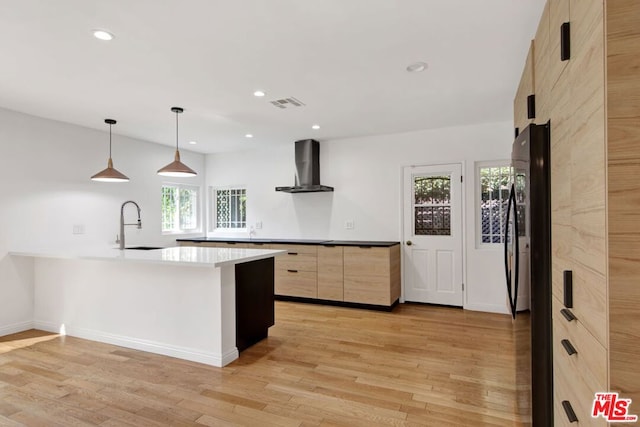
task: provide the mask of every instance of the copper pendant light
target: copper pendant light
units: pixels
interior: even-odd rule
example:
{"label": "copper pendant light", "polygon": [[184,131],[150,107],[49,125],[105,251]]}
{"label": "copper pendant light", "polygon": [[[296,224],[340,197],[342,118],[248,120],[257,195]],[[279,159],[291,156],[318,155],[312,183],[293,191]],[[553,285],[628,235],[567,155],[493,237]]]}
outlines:
{"label": "copper pendant light", "polygon": [[91,177],[91,180],[95,181],[108,182],[128,182],[129,178],[125,175],[120,172],[113,167],[113,162],[111,157],[112,141],[112,135],[111,131],[112,125],[116,124],[116,120],[110,119],[105,119],[105,123],[109,124],[109,156],[107,168],[96,174]]}
{"label": "copper pendant light", "polygon": [[172,112],[176,113],[176,148],[174,161],[157,171],[158,175],[168,176],[173,177],[188,177],[195,176],[198,174],[196,172],[183,163],[182,163],[180,159],[180,155],[178,147],[178,115],[184,111],[183,108],[177,107],[172,107],[171,110]]}

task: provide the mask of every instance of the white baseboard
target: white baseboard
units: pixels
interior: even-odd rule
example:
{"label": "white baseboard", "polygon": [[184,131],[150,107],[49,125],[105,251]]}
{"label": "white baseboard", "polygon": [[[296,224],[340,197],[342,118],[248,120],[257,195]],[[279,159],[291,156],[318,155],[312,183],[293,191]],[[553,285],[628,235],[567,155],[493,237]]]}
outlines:
{"label": "white baseboard", "polygon": [[483,304],[467,304],[462,307],[466,310],[486,312],[504,314],[510,314],[510,313],[506,306],[499,305]]}
{"label": "white baseboard", "polygon": [[27,330],[34,329],[34,321],[23,321],[25,322],[20,322],[2,326],[0,326],[0,336],[3,336],[15,333],[22,332]]}
{"label": "white baseboard", "polygon": [[[162,343],[87,329],[69,326],[65,326],[65,335],[124,347],[183,359],[218,367],[222,367],[237,359],[239,355],[237,347],[223,354],[216,354],[208,352],[204,352],[194,349],[169,345]],[[59,333],[62,326],[49,322],[36,320],[33,323],[37,329]]]}

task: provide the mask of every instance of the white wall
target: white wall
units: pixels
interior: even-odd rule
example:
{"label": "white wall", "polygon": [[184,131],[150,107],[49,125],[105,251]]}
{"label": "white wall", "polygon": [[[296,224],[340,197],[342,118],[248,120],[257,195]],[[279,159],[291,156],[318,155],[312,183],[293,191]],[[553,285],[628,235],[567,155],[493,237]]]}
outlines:
{"label": "white wall", "polygon": [[[113,129],[113,158],[115,168],[127,175],[131,180],[126,183],[106,183],[90,181],[90,176],[105,168],[108,157],[108,128],[99,131],[0,109],[0,181],[2,185],[0,200],[0,335],[21,329],[26,323],[33,321],[33,274],[28,261],[7,256],[7,252],[18,248],[49,247],[59,248],[115,245],[115,238],[119,230],[120,205],[127,200],[135,200],[141,207],[143,228],[127,227],[127,245],[175,245],[175,236],[161,236],[160,187],[168,179],[155,174],[158,169],[173,160],[174,148],[118,136],[116,123]],[[204,181],[204,155],[181,150],[182,160],[200,174],[196,177],[179,179],[180,182],[201,186]],[[124,214],[127,220],[137,219],[135,209],[128,205]],[[74,225],[83,225],[85,234],[76,235],[72,233]],[[104,118],[95,118],[100,123]]]}
{"label": "white wall", "polygon": [[[321,184],[335,187],[334,193],[288,194],[274,191],[275,186],[294,185],[294,142],[275,149],[206,155],[207,186],[241,185],[247,187],[247,219],[250,226],[262,221],[263,228],[257,231],[254,237],[363,240],[401,240],[401,166],[464,162],[465,188],[465,225],[466,295],[465,308],[507,313],[502,254],[501,249],[475,249],[475,198],[474,161],[509,159],[513,135],[512,124],[508,122],[495,123],[388,135],[321,141]],[[349,231],[343,227],[346,220],[355,221],[355,228]],[[214,236],[222,233],[207,233]]]}

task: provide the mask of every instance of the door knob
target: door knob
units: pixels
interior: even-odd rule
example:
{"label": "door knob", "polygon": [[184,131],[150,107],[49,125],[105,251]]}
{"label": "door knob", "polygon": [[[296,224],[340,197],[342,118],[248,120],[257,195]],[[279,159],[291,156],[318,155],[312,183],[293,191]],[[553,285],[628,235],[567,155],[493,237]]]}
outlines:
{"label": "door knob", "polygon": [[412,244],[412,241],[408,240],[407,242],[406,240],[406,244],[409,246],[413,245]]}

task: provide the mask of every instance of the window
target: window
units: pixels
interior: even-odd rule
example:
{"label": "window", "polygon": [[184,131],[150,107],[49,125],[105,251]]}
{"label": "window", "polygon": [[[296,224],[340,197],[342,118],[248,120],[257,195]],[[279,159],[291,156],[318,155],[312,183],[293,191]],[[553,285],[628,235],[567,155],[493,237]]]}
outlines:
{"label": "window", "polygon": [[511,169],[507,161],[499,162],[482,163],[478,164],[476,168],[477,172],[476,177],[479,184],[478,189],[480,194],[478,198],[479,204],[478,245],[487,244],[504,243],[505,219],[509,196]]}
{"label": "window", "polygon": [[198,231],[200,227],[199,222],[199,187],[176,184],[164,184],[162,187],[162,233],[185,233]]}
{"label": "window", "polygon": [[215,206],[214,205],[213,213],[215,220],[215,229],[231,229],[235,230],[246,229],[246,188],[218,188],[212,190],[212,194]]}
{"label": "window", "polygon": [[450,176],[416,176],[414,179],[414,206],[415,214],[414,235],[451,235],[451,205]]}

